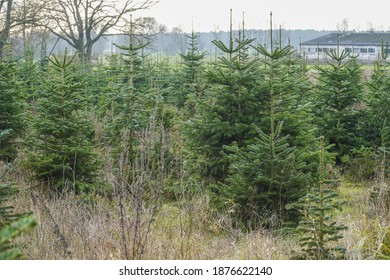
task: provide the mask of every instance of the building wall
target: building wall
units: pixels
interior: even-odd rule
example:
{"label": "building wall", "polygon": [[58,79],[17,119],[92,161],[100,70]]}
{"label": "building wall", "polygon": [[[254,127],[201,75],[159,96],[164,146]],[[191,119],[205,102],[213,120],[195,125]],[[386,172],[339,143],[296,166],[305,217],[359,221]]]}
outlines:
{"label": "building wall", "polygon": [[381,54],[381,46],[373,46],[345,45],[340,46],[334,45],[320,45],[316,46],[310,45],[301,45],[301,51],[302,55],[305,55],[308,61],[317,61],[318,59],[321,61],[329,61],[330,59],[325,50],[337,50],[338,47],[340,52],[344,50],[351,52],[351,54],[358,56],[358,60],[364,63],[374,63]]}

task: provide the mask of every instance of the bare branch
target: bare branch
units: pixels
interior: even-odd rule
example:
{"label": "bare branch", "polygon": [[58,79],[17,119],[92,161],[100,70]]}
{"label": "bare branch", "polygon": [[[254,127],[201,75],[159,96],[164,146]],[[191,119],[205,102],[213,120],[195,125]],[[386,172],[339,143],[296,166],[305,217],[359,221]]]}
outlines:
{"label": "bare branch", "polygon": [[125,15],[140,10],[146,9],[156,4],[159,1],[151,0],[128,0],[124,1],[114,0],[113,1],[107,0],[39,0],[45,3],[46,17],[44,24],[54,34],[65,40],[69,43],[78,50],[80,58],[89,61],[91,57],[92,46],[105,34],[116,27]]}

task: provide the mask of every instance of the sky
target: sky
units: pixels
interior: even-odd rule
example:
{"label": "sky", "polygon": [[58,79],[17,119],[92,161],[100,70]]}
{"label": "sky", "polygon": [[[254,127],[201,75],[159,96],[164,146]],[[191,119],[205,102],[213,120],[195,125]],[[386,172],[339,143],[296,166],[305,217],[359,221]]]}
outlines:
{"label": "sky", "polygon": [[229,30],[229,9],[233,8],[233,25],[237,29],[242,19],[243,11],[245,15],[245,25],[247,29],[268,29],[270,10],[273,14],[273,21],[275,28],[281,26],[286,29],[336,30],[338,25],[346,18],[349,30],[364,31],[373,27],[376,30],[390,30],[390,0],[371,0],[367,1],[355,0],[326,0],[322,1],[310,0],[199,0],[161,0],[158,4],[146,12],[139,12],[138,15],[155,17],[158,22],[167,26],[170,31],[174,27],[181,27],[185,32],[190,32],[193,26],[195,31],[200,32]]}

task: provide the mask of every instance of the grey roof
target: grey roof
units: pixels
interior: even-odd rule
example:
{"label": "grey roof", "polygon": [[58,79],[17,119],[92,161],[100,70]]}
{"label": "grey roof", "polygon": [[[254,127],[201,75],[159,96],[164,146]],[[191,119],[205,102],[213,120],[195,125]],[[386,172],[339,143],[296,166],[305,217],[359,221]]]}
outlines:
{"label": "grey roof", "polygon": [[390,45],[390,33],[382,32],[354,32],[338,33],[334,32],[336,33],[331,33],[308,41],[302,42],[301,45],[346,45],[377,46],[381,46],[383,40],[384,44],[389,43]]}

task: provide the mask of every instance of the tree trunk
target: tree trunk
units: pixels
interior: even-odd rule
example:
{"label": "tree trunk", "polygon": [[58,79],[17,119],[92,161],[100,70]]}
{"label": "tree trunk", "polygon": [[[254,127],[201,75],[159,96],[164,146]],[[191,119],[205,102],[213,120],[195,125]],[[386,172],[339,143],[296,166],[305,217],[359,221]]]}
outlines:
{"label": "tree trunk", "polygon": [[11,25],[11,12],[12,8],[13,0],[8,0],[7,2],[7,6],[6,17],[3,30],[0,31],[0,62],[3,58],[4,52],[4,48],[6,45],[7,40],[9,36]]}

